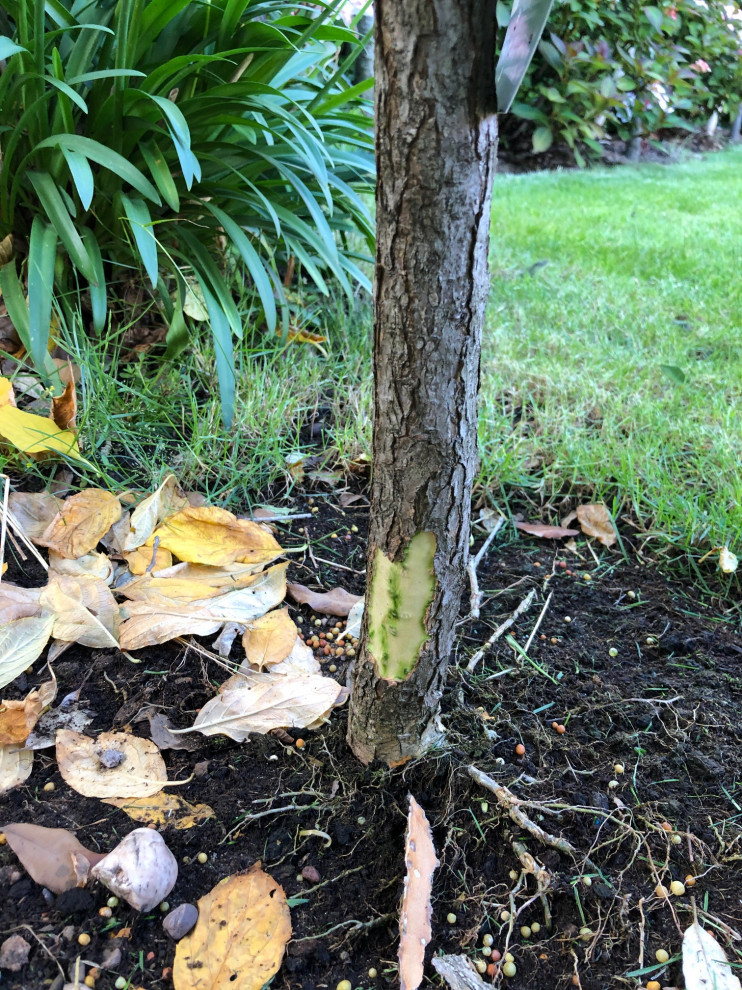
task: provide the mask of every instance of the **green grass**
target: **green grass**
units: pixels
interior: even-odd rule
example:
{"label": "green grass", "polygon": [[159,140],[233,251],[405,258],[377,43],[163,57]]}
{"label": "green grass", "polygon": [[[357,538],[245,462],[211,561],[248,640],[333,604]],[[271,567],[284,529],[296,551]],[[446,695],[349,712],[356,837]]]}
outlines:
{"label": "green grass", "polygon": [[538,502],[547,503],[566,493],[605,500],[618,513],[633,516],[645,530],[663,534],[678,546],[704,549],[725,543],[739,551],[742,540],[742,482],[740,416],[742,393],[742,148],[680,164],[497,177],[491,254],[492,288],[485,333],[482,373],[482,481],[489,490],[506,498],[516,489],[529,489]]}

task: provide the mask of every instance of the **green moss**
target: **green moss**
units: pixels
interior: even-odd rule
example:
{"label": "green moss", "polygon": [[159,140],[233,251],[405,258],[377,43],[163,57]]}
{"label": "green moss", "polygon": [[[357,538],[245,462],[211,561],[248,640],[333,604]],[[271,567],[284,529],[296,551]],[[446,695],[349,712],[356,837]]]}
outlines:
{"label": "green moss", "polygon": [[420,650],[428,638],[425,621],[427,611],[432,601],[436,584],[433,566],[436,544],[435,535],[429,532],[419,532],[412,538],[402,561],[392,563],[378,548],[374,561],[368,624],[368,648],[382,677],[398,681],[405,679],[416,664]]}

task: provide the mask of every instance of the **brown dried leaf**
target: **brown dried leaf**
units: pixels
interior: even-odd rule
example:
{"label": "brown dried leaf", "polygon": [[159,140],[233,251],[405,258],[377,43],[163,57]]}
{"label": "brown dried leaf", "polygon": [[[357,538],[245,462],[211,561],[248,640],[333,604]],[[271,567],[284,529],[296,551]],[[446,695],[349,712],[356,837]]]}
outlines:
{"label": "brown dried leaf", "polygon": [[122,512],[120,503],[117,497],[111,493],[100,489],[89,488],[67,498],[41,537],[33,541],[54,550],[62,556],[70,558],[78,558],[94,549],[110,528],[120,519]]}
{"label": "brown dried leaf", "polygon": [[[319,662],[316,658],[312,649],[303,642],[297,634],[292,650],[285,659],[270,668],[271,673],[292,676],[299,674],[311,675],[321,673],[321,667]],[[249,673],[250,669],[245,660],[240,668],[240,672]]]}
{"label": "brown dried leaf", "polygon": [[150,546],[156,537],[159,541],[159,546],[170,550],[179,560],[216,566],[224,566],[237,562],[266,564],[280,555],[283,551],[272,535],[259,525],[249,520],[239,520],[231,512],[212,506],[205,506],[200,508],[188,507],[174,514],[158,527],[147,542]]}
{"label": "brown dried leaf", "polygon": [[48,584],[41,590],[40,601],[43,607],[54,613],[55,617],[52,633],[55,639],[96,648],[118,647],[119,628],[120,622],[119,609],[107,584],[98,577],[63,575],[50,572]]}
{"label": "brown dried leaf", "polygon": [[51,406],[50,417],[59,429],[76,431],[77,398],[74,377],[70,376],[68,371],[68,380],[61,395],[51,399]]}
{"label": "brown dried leaf", "polygon": [[92,551],[79,558],[71,559],[62,556],[52,550],[48,550],[50,571],[60,575],[66,575],[74,577],[96,577],[108,585],[113,578],[114,566],[112,561],[103,553]]}
{"label": "brown dried leaf", "polygon": [[269,612],[248,624],[242,638],[242,642],[248,662],[258,669],[272,666],[286,659],[292,651],[298,635],[297,627],[289,615],[287,608]]}
{"label": "brown dried leaf", "polygon": [[173,974],[175,990],[260,990],[279,969],[291,931],[290,913],[283,888],[262,870],[259,861],[244,874],[230,877],[220,882],[213,890],[198,901],[198,921],[194,929],[179,942],[176,949]]}
{"label": "brown dried leaf", "polygon": [[104,858],[104,854],[94,852],[81,845],[73,833],[61,828],[48,828],[32,824],[14,823],[3,827],[8,843],[30,876],[39,884],[58,894],[85,884],[89,869]]}
{"label": "brown dried leaf", "polygon": [[29,776],[32,770],[34,755],[33,751],[17,746],[5,746],[0,748],[0,795],[23,783]]}
{"label": "brown dried leaf", "polygon": [[170,473],[155,492],[143,500],[131,513],[129,531],[124,541],[123,547],[124,551],[132,551],[141,546],[149,540],[155,530],[164,520],[185,507],[188,503],[186,497],[179,491],[177,479]]}
{"label": "brown dried leaf", "polygon": [[343,617],[347,616],[352,608],[357,602],[362,600],[362,596],[354,595],[339,587],[323,593],[314,592],[302,584],[290,583],[287,587],[288,592],[294,600],[302,604],[306,604],[316,612]]}
{"label": "brown dried leaf", "polygon": [[3,700],[0,710],[0,746],[23,746],[36,724],[43,710],[51,704],[56,694],[56,679],[41,685],[39,689],[32,690],[23,701]]}
{"label": "brown dried leaf", "polygon": [[147,797],[159,792],[167,782],[167,772],[165,764],[155,743],[126,733],[103,732],[95,739],[64,728],[57,733],[56,754],[60,773],[69,786],[86,797]]}
{"label": "brown dried leaf", "polygon": [[186,830],[200,824],[205,820],[215,816],[214,810],[207,804],[192,805],[180,796],[161,792],[148,797],[134,798],[106,798],[103,802],[123,810],[134,821],[163,827],[171,825],[177,830]]}
{"label": "brown dried leaf", "polygon": [[22,588],[5,581],[0,584],[0,614],[3,622],[9,622],[18,619],[38,615],[41,610],[39,602],[40,588]]}
{"label": "brown dried leaf", "polygon": [[62,504],[62,500],[47,492],[34,493],[14,492],[9,495],[8,502],[10,509],[30,541],[36,542],[44,533],[59,511]]}
{"label": "brown dried leaf", "polygon": [[250,733],[266,733],[275,728],[308,727],[324,717],[332,708],[342,704],[347,698],[349,691],[330,678],[316,675],[287,676],[270,672],[235,674],[222,684],[218,695],[203,706],[192,728],[208,736],[219,734],[226,735],[238,742],[244,742]]}
{"label": "brown dried leaf", "polygon": [[160,750],[169,749],[191,751],[202,748],[202,741],[196,738],[172,734],[171,727],[165,715],[148,713],[147,718],[149,722],[151,737]]}
{"label": "brown dried leaf", "polygon": [[417,990],[422,981],[425,950],[431,939],[431,924],[432,908],[430,903],[433,873],[439,865],[434,849],[430,827],[424,812],[411,794],[405,845],[405,862],[407,869],[404,892],[400,915],[400,929],[399,964],[400,990]]}
{"label": "brown dried leaf", "polygon": [[617,536],[607,508],[603,503],[580,505],[575,511],[583,533],[591,537],[595,537],[603,545],[607,547],[612,546],[617,540]]}
{"label": "brown dried leaf", "polygon": [[516,522],[515,525],[518,530],[537,537],[549,539],[559,539],[579,535],[579,530],[571,529],[559,526],[555,526],[538,523],[530,523]]}

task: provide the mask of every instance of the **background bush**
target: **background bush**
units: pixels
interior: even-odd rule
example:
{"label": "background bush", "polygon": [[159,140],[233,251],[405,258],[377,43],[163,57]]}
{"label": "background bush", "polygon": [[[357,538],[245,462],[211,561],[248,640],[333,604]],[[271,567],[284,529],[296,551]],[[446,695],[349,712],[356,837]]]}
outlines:
{"label": "background bush", "polygon": [[213,0],[209,4],[179,0],[8,0],[0,14],[0,235],[13,234],[17,261],[0,269],[0,285],[9,314],[37,367],[51,372],[47,344],[53,305],[78,304],[80,286],[89,291],[90,323],[101,332],[112,304],[128,281],[144,277],[168,327],[167,354],[171,359],[187,345],[193,315],[207,315],[215,341],[223,418],[231,421],[235,385],[232,341],[241,337],[246,323],[287,331],[290,314],[281,279],[289,261],[324,294],[330,278],[351,295],[354,284],[368,285],[347,236],[355,231],[370,249],[374,229],[361,195],[372,187],[373,138],[365,93],[372,81],[350,85],[345,74],[360,49],[357,33],[334,21],[340,3],[289,4],[267,0]]}
{"label": "background bush", "polygon": [[[648,5],[637,0],[556,0],[540,49],[541,58],[535,59],[512,112],[515,118],[504,121],[503,138],[506,143],[525,128],[530,132],[534,152],[546,151],[554,140],[567,142],[580,165],[593,153],[602,154],[601,140],[614,137],[627,141],[651,136],[666,128],[694,129],[714,111],[735,116],[742,96],[741,40],[742,14],[737,4],[719,0],[678,0],[662,6]],[[498,3],[500,25],[508,24],[510,4]]]}

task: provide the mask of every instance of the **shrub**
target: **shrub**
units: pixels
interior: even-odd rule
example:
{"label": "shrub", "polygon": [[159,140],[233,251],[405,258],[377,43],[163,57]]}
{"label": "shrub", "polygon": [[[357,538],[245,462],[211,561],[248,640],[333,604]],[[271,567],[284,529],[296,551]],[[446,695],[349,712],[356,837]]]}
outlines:
{"label": "shrub", "polygon": [[[230,422],[234,392],[233,340],[243,334],[243,322],[232,290],[245,288],[255,300],[252,316],[271,332],[288,327],[288,310],[279,272],[292,257],[304,275],[326,294],[330,277],[350,294],[354,283],[368,284],[344,238],[358,230],[370,249],[374,229],[360,193],[369,190],[373,169],[371,124],[363,94],[371,80],[351,87],[343,72],[360,47],[356,33],[332,22],[340,1],[307,5],[258,0],[92,0],[7,0],[0,16],[0,224],[0,237],[12,232],[19,257],[27,259],[28,306],[13,263],[0,270],[0,283],[9,314],[38,368],[48,367],[47,343],[54,293],[59,306],[78,285],[88,286],[92,325],[100,331],[106,322],[109,302],[124,278],[144,272],[168,326],[167,355],[172,358],[187,344],[189,328],[184,306],[190,285],[200,288],[215,341],[223,417]],[[339,64],[341,44],[350,45],[351,55]]]}

